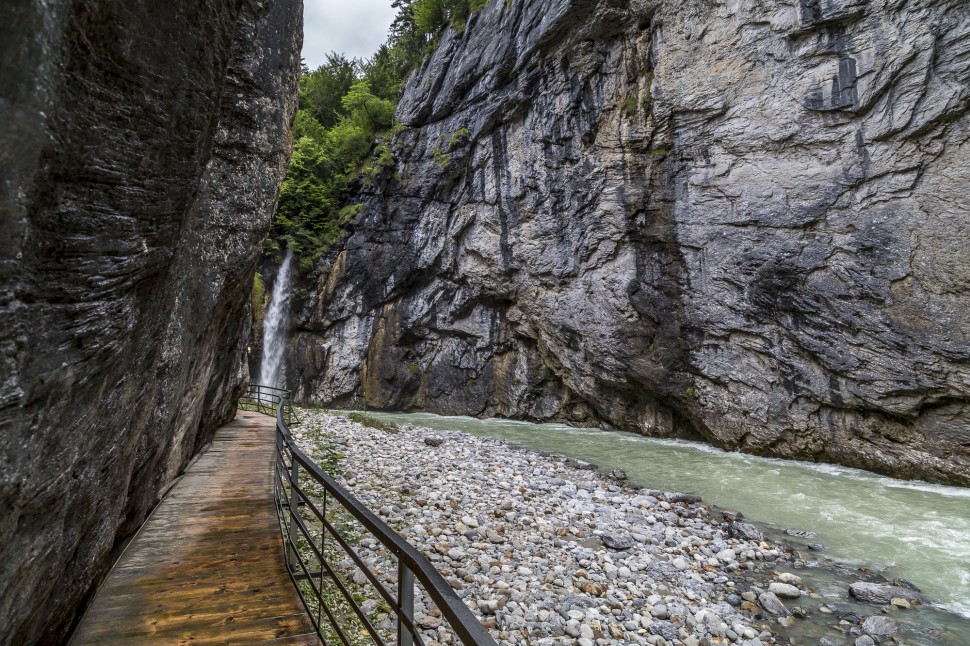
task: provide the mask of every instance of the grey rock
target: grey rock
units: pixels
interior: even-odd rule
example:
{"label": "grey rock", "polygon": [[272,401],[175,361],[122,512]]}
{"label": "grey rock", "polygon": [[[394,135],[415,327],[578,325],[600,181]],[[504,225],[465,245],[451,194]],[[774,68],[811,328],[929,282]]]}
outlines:
{"label": "grey rock", "polygon": [[612,478],[616,480],[621,481],[627,480],[628,476],[624,470],[619,468],[614,468],[609,474]]}
{"label": "grey rock", "polygon": [[790,616],[790,611],[774,593],[770,592],[763,592],[758,595],[759,604],[768,612],[772,614],[785,617]]}
{"label": "grey rock", "polygon": [[423,439],[424,443],[429,446],[433,447],[437,447],[442,445],[445,441],[443,437],[437,436],[430,436]]}
{"label": "grey rock", "polygon": [[[393,141],[397,165],[359,195],[363,205],[350,236],[322,261],[329,271],[305,302],[289,357],[298,396],[334,404],[596,423],[647,434],[712,440],[724,448],[858,466],[899,476],[970,485],[970,406],[965,379],[970,353],[965,314],[970,308],[970,266],[963,245],[970,149],[967,143],[970,31],[963,0],[916,0],[902,4],[768,1],[743,4],[725,14],[717,3],[529,1],[511,10],[492,2],[462,30],[445,32],[438,49],[405,86],[397,117],[406,128]],[[417,357],[423,370],[412,375],[403,358]]]}
{"label": "grey rock", "polygon": [[702,502],[702,498],[700,496],[682,493],[667,493],[665,496],[667,501],[671,503],[688,503],[693,504]]}
{"label": "grey rock", "polygon": [[605,533],[600,536],[600,539],[604,545],[612,549],[619,550],[627,550],[631,548],[635,545],[635,541],[630,536],[613,533]]}
{"label": "grey rock", "polygon": [[679,629],[675,624],[665,621],[656,621],[647,628],[647,632],[652,635],[658,635],[671,642],[679,639]]}
{"label": "grey rock", "polygon": [[800,598],[802,596],[802,592],[795,586],[790,584],[778,582],[773,582],[769,584],[769,591],[777,596],[781,598],[794,599]]}
{"label": "grey rock", "polygon": [[889,617],[876,615],[867,618],[863,621],[862,628],[867,635],[891,635],[899,632],[899,623],[895,620]]}
{"label": "grey rock", "polygon": [[849,586],[849,594],[859,600],[864,602],[884,604],[890,604],[893,598],[903,599],[910,602],[917,601],[922,602],[926,600],[922,594],[909,588],[865,582],[856,582]]}
{"label": "grey rock", "polygon": [[231,419],[247,373],[245,359],[253,275],[288,157],[289,128],[295,106],[302,34],[300,4],[297,0],[157,3],[150,0],[101,0],[96,3],[15,2],[3,8],[4,34],[0,47],[0,144],[3,181],[0,188],[0,511],[0,644],[62,643],[83,602],[165,489],[222,424]]}
{"label": "grey rock", "polygon": [[854,646],[876,646],[876,642],[868,635],[864,635],[859,637],[854,640]]}
{"label": "grey rock", "polygon": [[731,522],[728,527],[728,533],[730,537],[759,542],[765,539],[763,533],[751,524],[738,522]]}

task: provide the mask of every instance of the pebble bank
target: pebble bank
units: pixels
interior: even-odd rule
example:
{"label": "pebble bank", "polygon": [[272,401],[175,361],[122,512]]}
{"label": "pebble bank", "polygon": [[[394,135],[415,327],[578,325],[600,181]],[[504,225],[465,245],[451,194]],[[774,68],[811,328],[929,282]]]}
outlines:
{"label": "pebble bank", "polygon": [[[727,643],[749,646],[788,642],[777,639],[776,628],[795,622],[799,608],[786,606],[784,601],[805,595],[800,578],[790,570],[792,557],[732,513],[713,509],[693,495],[634,488],[625,482],[623,473],[600,474],[583,462],[527,451],[506,443],[455,432],[446,433],[405,425],[397,432],[381,431],[334,414],[309,413],[295,437],[310,455],[331,465],[334,449],[341,455],[335,473],[359,498],[426,555],[501,644],[637,644],[701,646]],[[415,614],[429,644],[453,642],[437,610],[419,596]],[[379,572],[383,557],[375,541],[365,538],[359,548]]]}

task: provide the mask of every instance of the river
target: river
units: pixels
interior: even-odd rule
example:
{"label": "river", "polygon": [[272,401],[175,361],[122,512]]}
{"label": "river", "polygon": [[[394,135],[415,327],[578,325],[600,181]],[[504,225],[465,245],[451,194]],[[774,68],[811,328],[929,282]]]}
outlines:
{"label": "river", "polygon": [[621,467],[636,484],[646,487],[697,494],[710,504],[742,512],[746,518],[779,530],[790,528],[818,534],[809,541],[826,545],[825,557],[846,566],[871,568],[890,578],[903,577],[920,587],[924,593],[957,616],[937,612],[932,621],[945,623],[959,644],[970,644],[970,489],[894,479],[859,470],[839,466],[764,458],[722,450],[697,442],[653,439],[630,433],[496,419],[483,420],[466,417],[446,417],[424,413],[367,413],[379,419],[442,430],[457,430],[484,437],[504,439],[518,445],[594,463],[605,470]]}

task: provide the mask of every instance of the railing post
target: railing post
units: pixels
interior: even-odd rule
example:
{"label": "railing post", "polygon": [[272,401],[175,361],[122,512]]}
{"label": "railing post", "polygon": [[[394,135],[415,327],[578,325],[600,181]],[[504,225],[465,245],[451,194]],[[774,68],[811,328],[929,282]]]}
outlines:
{"label": "railing post", "polygon": [[299,475],[299,469],[298,464],[291,451],[290,456],[291,461],[290,486],[290,499],[289,503],[290,521],[290,528],[289,533],[290,539],[287,547],[288,553],[288,560],[292,568],[296,560],[297,556],[295,552],[299,534],[299,530],[295,516],[298,512],[298,495],[297,490]]}
{"label": "railing post", "polygon": [[399,556],[398,563],[398,603],[399,607],[397,645],[402,646],[413,646],[413,637],[409,629],[402,620],[402,616],[407,617],[413,626],[414,620],[414,575]]}

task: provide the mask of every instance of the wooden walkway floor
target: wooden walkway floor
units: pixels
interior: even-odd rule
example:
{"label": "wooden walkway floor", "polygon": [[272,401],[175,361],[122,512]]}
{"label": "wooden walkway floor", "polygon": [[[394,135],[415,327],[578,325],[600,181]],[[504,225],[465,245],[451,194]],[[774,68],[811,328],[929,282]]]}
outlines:
{"label": "wooden walkway floor", "polygon": [[71,643],[75,646],[91,644],[319,644],[318,639],[283,565],[280,538],[272,492],[272,462],[274,447],[274,419],[264,415],[240,411],[234,421],[218,430],[210,449],[191,466],[181,481],[171,490],[126,550],[100,590]]}

